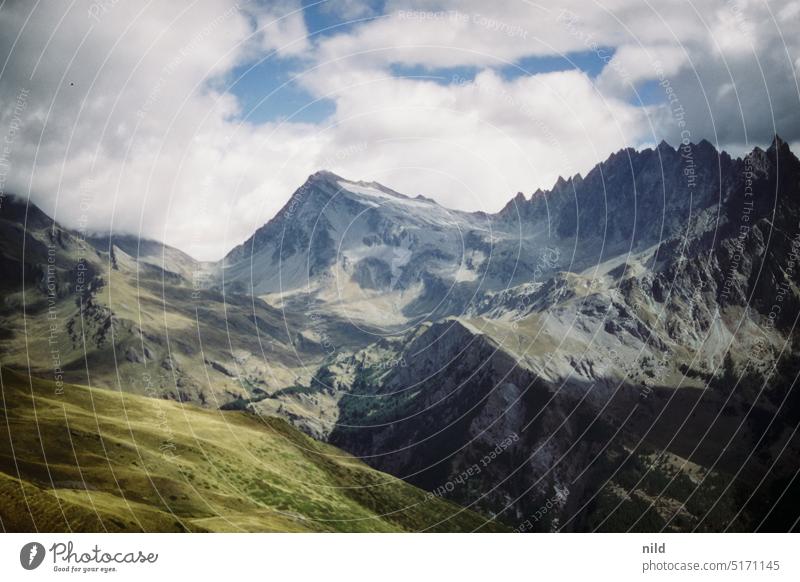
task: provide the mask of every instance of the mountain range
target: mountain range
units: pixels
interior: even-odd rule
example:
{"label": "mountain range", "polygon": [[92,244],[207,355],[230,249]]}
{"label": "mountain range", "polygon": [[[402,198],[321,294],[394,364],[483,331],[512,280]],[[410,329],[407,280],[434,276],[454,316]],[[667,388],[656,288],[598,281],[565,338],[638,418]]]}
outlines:
{"label": "mountain range", "polygon": [[[7,196],[0,207],[0,269],[4,298],[0,313],[0,363],[7,372],[51,382],[58,397],[75,385],[175,401],[205,419],[214,410],[251,423],[262,418],[340,448],[374,468],[423,490],[437,503],[454,503],[498,526],[522,531],[797,530],[800,401],[794,388],[800,371],[796,325],[800,310],[800,161],[777,135],[771,146],[736,159],[707,142],[618,151],[585,175],[558,180],[551,190],[517,195],[497,214],[448,210],[425,196],[409,197],[375,182],[351,181],[324,170],[309,177],[277,215],[217,263],[202,263],[161,243],[124,235],[88,236],[57,224],[27,200]],[[13,464],[12,434],[0,470],[16,479],[25,477]],[[451,529],[478,527],[470,520]]]}

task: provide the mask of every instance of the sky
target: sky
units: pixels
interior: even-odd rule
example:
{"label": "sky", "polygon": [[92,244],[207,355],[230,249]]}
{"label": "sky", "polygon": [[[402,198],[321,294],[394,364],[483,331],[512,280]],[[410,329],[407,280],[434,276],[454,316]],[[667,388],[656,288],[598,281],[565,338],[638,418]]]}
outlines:
{"label": "sky", "polygon": [[377,181],[411,196],[426,195],[451,208],[496,212],[515,194],[550,188],[558,177],[584,173],[618,149],[705,139],[735,155],[770,143],[776,132],[800,151],[800,0],[555,0],[545,3],[522,0],[392,0],[365,2],[350,0],[177,0],[172,2],[117,0],[0,0],[0,190],[28,198],[64,225],[97,233],[120,232],[161,240],[203,260],[217,260],[275,215],[310,174],[324,168],[352,180]]}

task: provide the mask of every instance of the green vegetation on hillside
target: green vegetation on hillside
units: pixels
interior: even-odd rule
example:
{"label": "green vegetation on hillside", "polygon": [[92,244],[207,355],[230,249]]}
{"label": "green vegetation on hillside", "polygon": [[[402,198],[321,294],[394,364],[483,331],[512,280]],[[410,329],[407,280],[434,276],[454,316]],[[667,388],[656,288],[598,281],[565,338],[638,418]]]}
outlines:
{"label": "green vegetation on hillside", "polygon": [[336,448],[311,439],[282,420],[216,410],[206,410],[176,402],[75,385],[64,385],[62,394],[53,383],[3,368],[0,407],[0,524],[5,531],[305,531],[462,531],[502,529],[483,517],[436,498],[396,478],[376,471]]}

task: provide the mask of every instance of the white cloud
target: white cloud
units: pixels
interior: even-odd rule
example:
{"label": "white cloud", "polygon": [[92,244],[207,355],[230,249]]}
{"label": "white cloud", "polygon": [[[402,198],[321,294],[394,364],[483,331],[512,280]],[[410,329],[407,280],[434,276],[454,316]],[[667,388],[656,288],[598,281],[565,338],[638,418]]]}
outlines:
{"label": "white cloud", "polygon": [[623,96],[632,96],[637,85],[643,81],[658,80],[663,76],[670,78],[675,76],[687,63],[687,54],[682,47],[671,45],[644,46],[636,45],[621,45],[615,52],[608,65],[603,70],[597,80],[598,89],[605,94]]}
{"label": "white cloud", "polygon": [[375,177],[402,191],[432,195],[446,205],[454,208],[496,211],[519,189],[531,193],[538,187],[550,187],[560,174],[586,171],[605,155],[641,138],[642,111],[614,99],[603,100],[587,76],[577,71],[552,73],[506,81],[487,69],[473,81],[444,86],[436,83],[394,78],[378,73],[369,82],[364,72],[358,85],[343,87],[337,94],[337,144],[367,144],[370,154],[347,158],[332,169],[349,175]]}
{"label": "white cloud", "polygon": [[279,56],[298,56],[308,52],[310,48],[310,43],[300,3],[293,0],[272,2],[266,8],[261,7],[256,10],[257,29],[262,39],[261,47],[268,52],[276,51]]}

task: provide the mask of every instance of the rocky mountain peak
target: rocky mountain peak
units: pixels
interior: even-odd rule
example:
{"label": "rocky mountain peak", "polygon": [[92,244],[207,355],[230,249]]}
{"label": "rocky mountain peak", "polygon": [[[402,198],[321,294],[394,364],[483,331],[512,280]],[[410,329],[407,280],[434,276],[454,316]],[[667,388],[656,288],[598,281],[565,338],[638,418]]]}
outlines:
{"label": "rocky mountain peak", "polygon": [[308,177],[307,181],[312,183],[317,182],[330,182],[332,183],[343,179],[342,177],[326,169],[322,169],[312,174]]}
{"label": "rocky mountain peak", "polygon": [[0,220],[7,220],[11,222],[22,224],[27,222],[28,228],[38,228],[53,227],[55,223],[53,219],[48,216],[33,203],[29,200],[12,193],[2,193],[0,196]]}
{"label": "rocky mountain peak", "polygon": [[703,139],[697,143],[696,148],[700,151],[717,153],[717,149],[712,143],[705,139]]}
{"label": "rocky mountain peak", "polygon": [[786,141],[785,141],[776,133],[767,151],[788,151],[789,147]]}
{"label": "rocky mountain peak", "polygon": [[503,208],[500,212],[500,215],[505,215],[516,216],[516,214],[524,212],[528,201],[522,192],[518,192]]}
{"label": "rocky mountain peak", "polygon": [[664,140],[662,139],[656,147],[655,149],[660,152],[671,151],[675,151],[675,149],[668,143]]}

